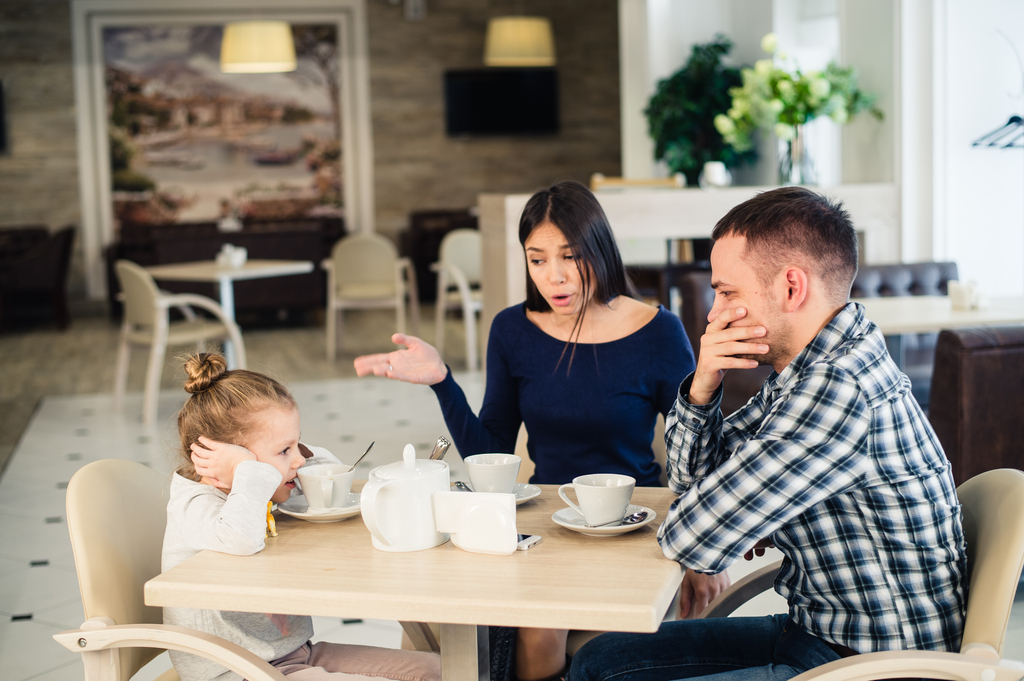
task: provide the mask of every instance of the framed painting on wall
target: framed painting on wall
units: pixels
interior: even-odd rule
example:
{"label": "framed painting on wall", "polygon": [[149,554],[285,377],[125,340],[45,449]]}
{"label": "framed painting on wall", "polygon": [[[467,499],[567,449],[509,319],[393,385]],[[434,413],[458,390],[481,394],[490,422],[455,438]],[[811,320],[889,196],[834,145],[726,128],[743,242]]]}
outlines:
{"label": "framed painting on wall", "polygon": [[[119,224],[215,221],[220,219],[289,220],[313,217],[344,217],[348,231],[372,230],[373,203],[364,0],[296,0],[290,3],[226,0],[159,0],[142,5],[128,0],[74,0],[72,4],[85,257],[90,296],[103,295],[102,248],[116,238]],[[288,21],[296,43],[297,69],[286,73],[222,73],[218,64],[224,24],[256,18]]]}

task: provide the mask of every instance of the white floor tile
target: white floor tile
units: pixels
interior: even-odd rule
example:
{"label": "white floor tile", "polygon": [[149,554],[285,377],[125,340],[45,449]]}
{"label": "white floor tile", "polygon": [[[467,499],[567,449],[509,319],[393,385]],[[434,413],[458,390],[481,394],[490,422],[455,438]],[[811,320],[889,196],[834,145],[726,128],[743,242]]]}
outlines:
{"label": "white floor tile", "polygon": [[[11,680],[22,680],[80,660],[80,656],[69,651],[52,639],[52,635],[64,629],[30,621],[11,622],[5,617],[0,623],[0,677]],[[68,679],[82,679],[80,676]]]}
{"label": "white floor tile", "polygon": [[10,573],[0,580],[0,614],[12,615],[31,614],[50,608],[60,606],[80,597],[77,580],[75,573],[47,566],[40,566]]}
{"label": "white floor tile", "polygon": [[57,681],[64,680],[79,680],[84,679],[84,667],[80,658],[75,662],[60,666],[25,679],[32,680],[53,680]]}
{"label": "white floor tile", "polygon": [[83,606],[80,596],[76,595],[75,598],[65,603],[33,612],[33,619],[44,624],[53,625],[65,629],[78,629],[85,620]]}
{"label": "white floor tile", "polygon": [[173,668],[168,654],[163,652],[138,671],[132,680],[154,680],[168,670]]}

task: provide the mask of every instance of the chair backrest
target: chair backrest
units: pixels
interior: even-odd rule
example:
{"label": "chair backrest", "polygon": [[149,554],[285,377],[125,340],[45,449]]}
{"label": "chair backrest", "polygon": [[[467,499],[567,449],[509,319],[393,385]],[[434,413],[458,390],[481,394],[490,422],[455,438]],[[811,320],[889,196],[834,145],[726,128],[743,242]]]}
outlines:
{"label": "chair backrest", "polygon": [[945,330],[940,333],[936,345],[929,406],[929,419],[953,467],[954,481],[960,483],[983,471],[1004,467],[1024,469],[1024,407],[1020,398],[1020,388],[1024,383],[1024,326],[1010,326]]}
{"label": "chair backrest", "polygon": [[[165,477],[139,463],[124,460],[108,459],[89,463],[74,474],[68,485],[66,503],[67,519],[86,619],[106,616],[118,624],[162,624],[162,609],[144,605],[144,583],[161,572],[161,552],[166,522],[167,482]],[[120,650],[122,675],[127,680],[160,652],[151,648],[125,648]]]}
{"label": "chair backrest", "polygon": [[866,298],[884,296],[936,295],[944,295],[948,293],[947,281],[958,279],[958,269],[955,262],[920,262],[913,263],[861,265],[851,288],[851,298]]}
{"label": "chair backrest", "polygon": [[1008,621],[1024,563],[1024,472],[1014,469],[998,469],[979,474],[957,488],[957,494],[963,508],[963,524],[969,559],[969,587],[967,611],[961,653],[1002,658]]}
{"label": "chair backrest", "polygon": [[479,230],[471,229],[456,229],[446,235],[441,243],[439,256],[442,263],[454,265],[462,272],[471,285],[480,283],[481,277],[482,240]]}
{"label": "chair backrest", "polygon": [[393,243],[385,237],[375,234],[358,233],[347,236],[338,241],[333,248],[332,255],[335,285],[341,290],[347,284],[360,284],[377,283],[394,287],[395,281],[395,266],[399,254]]}
{"label": "chair backrest", "polygon": [[130,261],[120,259],[116,264],[117,275],[124,297],[124,320],[132,325],[151,325],[155,324],[157,312],[155,302],[159,294],[159,290],[151,275],[142,267]]}

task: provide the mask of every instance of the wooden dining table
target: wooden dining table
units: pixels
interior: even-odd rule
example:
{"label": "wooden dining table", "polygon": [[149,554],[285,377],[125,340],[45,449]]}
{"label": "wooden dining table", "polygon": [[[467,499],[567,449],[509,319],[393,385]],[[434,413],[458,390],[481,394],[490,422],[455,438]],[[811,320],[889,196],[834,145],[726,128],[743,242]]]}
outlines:
{"label": "wooden dining table", "polygon": [[[635,488],[631,503],[654,509],[658,518],[645,526],[621,535],[596,537],[584,535],[556,524],[551,515],[566,506],[557,495],[557,486],[543,484],[541,495],[517,507],[518,532],[540,535],[544,540],[529,550],[501,556],[470,553],[449,543],[419,552],[391,553],[372,548],[369,534],[359,515],[334,523],[319,524],[278,515],[278,537],[268,538],[264,550],[249,557],[204,551],[145,583],[145,604],[156,606],[439,623],[443,679],[487,679],[489,668],[487,625],[638,632],[655,632],[672,604],[683,575],[679,564],[665,558],[656,540],[656,531],[676,495],[666,488]],[[353,490],[360,490],[363,482],[355,482]]]}

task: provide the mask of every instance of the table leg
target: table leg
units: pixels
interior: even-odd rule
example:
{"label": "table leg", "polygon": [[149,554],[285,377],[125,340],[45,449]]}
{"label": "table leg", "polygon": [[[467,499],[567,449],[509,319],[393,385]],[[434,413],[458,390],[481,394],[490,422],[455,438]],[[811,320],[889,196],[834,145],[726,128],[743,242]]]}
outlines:
{"label": "table leg", "polygon": [[[233,281],[227,277],[219,277],[219,290],[220,304],[226,316],[232,320],[235,319],[233,288]],[[226,361],[229,369],[233,369],[237,368],[237,357],[233,343],[229,340],[225,340],[224,347]]]}
{"label": "table leg", "polygon": [[442,680],[489,680],[490,666],[490,658],[488,632],[488,626],[482,626],[441,623],[440,630]]}

